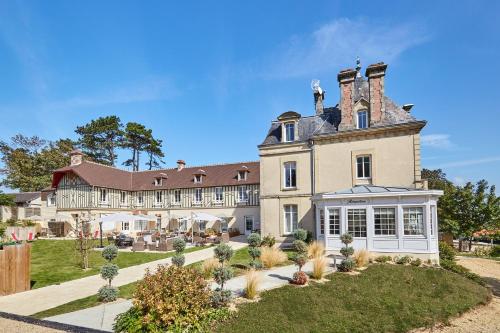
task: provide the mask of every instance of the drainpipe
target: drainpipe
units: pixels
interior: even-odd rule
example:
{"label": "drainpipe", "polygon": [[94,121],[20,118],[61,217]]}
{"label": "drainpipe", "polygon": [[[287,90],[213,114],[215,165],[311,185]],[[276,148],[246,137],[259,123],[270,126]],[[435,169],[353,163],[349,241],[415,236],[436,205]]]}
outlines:
{"label": "drainpipe", "polygon": [[311,150],[311,155],[310,153],[311,159],[310,163],[311,173],[311,208],[313,212],[313,236],[314,234],[317,240],[319,235],[316,234],[317,230],[316,225],[316,211],[314,203],[312,202],[312,198],[315,194],[315,145],[313,139],[309,140],[309,146]]}

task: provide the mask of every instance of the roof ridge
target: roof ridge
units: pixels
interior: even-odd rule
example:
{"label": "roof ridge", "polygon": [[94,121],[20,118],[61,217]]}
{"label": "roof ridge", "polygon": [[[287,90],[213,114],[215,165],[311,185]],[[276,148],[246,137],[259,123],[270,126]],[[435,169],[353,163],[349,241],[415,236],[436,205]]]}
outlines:
{"label": "roof ridge", "polygon": [[[253,160],[255,161],[247,161],[235,162],[221,163],[209,164],[201,165],[189,166],[185,166],[184,169],[200,168],[207,167],[219,166],[232,165],[248,163],[257,163],[261,162],[257,160],[258,161]],[[170,167],[172,168],[168,168],[151,170],[131,171],[131,173],[138,173],[155,172],[172,170],[176,170],[178,168],[174,167]]]}
{"label": "roof ridge", "polygon": [[[101,166],[106,167],[113,169],[120,170],[118,171],[130,172],[134,172],[132,171],[131,171],[119,168],[119,167],[107,165],[102,163],[100,163],[93,161],[87,160],[83,160],[83,162],[92,164]],[[78,166],[77,164],[76,166]]]}

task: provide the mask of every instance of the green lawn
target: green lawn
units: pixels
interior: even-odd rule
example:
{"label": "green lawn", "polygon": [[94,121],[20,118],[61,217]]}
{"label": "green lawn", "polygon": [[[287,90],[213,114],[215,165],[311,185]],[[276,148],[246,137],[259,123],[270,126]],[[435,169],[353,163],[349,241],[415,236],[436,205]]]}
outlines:
{"label": "green lawn", "polygon": [[323,284],[314,283],[304,288],[289,286],[264,292],[259,302],[240,305],[239,310],[233,318],[216,327],[216,332],[367,332],[406,332],[411,329],[431,325],[438,322],[445,322],[451,317],[459,314],[479,304],[486,303],[490,297],[490,292],[485,288],[461,276],[441,269],[383,264],[377,264],[371,266],[360,274],[355,276],[339,273],[335,273],[329,276],[329,281]]}
{"label": "green lawn", "polygon": [[[76,258],[75,241],[71,240],[38,240],[33,242],[31,271],[32,289],[38,288],[88,276],[98,274],[104,262],[100,251],[91,251],[90,260],[90,269],[86,270],[82,270],[76,263]],[[128,252],[119,252],[118,256],[115,262],[121,268],[132,266],[173,256],[173,252],[166,253]],[[191,248],[184,251],[188,253],[202,248]]]}

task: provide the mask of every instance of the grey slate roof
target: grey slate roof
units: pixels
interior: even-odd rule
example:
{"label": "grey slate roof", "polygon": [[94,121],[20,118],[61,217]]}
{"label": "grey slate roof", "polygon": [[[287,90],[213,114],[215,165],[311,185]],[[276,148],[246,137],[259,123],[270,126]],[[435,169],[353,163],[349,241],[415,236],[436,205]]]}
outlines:
{"label": "grey slate roof", "polygon": [[328,194],[357,194],[374,193],[405,192],[413,192],[422,191],[422,189],[409,188],[401,187],[387,187],[383,186],[365,185],[358,185],[351,188],[337,191]]}
{"label": "grey slate roof", "polygon": [[[331,135],[343,131],[339,126],[341,119],[341,111],[338,106],[332,107],[325,107],[323,114],[303,117],[298,120],[298,136],[295,141],[298,142],[305,142],[309,140],[314,136],[319,135]],[[385,109],[383,120],[370,128],[407,123],[417,121],[417,119],[398,105],[388,97],[384,95]],[[363,77],[356,77],[354,84],[353,98],[355,103],[362,99],[369,101],[369,88],[368,81]],[[262,144],[263,145],[271,145],[281,143],[281,123],[278,121],[273,121],[267,135]],[[352,128],[347,128],[346,130],[352,130]]]}
{"label": "grey slate roof", "polygon": [[19,193],[10,193],[10,194],[15,196],[14,201],[16,203],[24,203],[32,201],[40,197],[41,196],[41,192],[21,192]]}

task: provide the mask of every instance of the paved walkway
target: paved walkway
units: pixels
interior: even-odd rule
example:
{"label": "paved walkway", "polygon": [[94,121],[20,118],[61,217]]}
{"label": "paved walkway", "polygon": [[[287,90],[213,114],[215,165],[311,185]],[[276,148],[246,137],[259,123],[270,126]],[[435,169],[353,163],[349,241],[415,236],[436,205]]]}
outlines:
{"label": "paved walkway", "polygon": [[[112,326],[117,315],[126,311],[132,306],[131,300],[118,300],[118,301],[82,310],[56,316],[45,318],[47,320],[74,325],[107,331],[112,331]],[[289,284],[289,281],[298,268],[294,265],[290,265],[262,271],[262,280],[258,290],[269,290]],[[235,295],[241,295],[243,291],[246,281],[244,276],[240,276],[230,280],[226,285],[227,289],[231,290]],[[304,267],[305,272],[309,272],[313,269],[310,261]],[[332,261],[330,261],[328,272],[332,271],[331,265]],[[217,286],[215,283],[211,285],[213,289]]]}
{"label": "paved walkway", "polygon": [[[0,297],[0,307],[1,311],[22,315],[31,315],[38,312],[53,308],[66,303],[96,294],[99,287],[103,285],[104,281],[99,274],[87,277],[65,282],[58,285],[53,285],[16,294]],[[120,269],[119,274],[113,281],[113,285],[120,286],[134,282],[142,279],[147,268],[154,270],[158,265],[169,264],[172,260],[169,258],[159,260],[143,264]],[[213,257],[213,247],[185,254],[186,261],[186,265]],[[232,238],[229,244],[235,251],[247,245],[244,237]]]}

